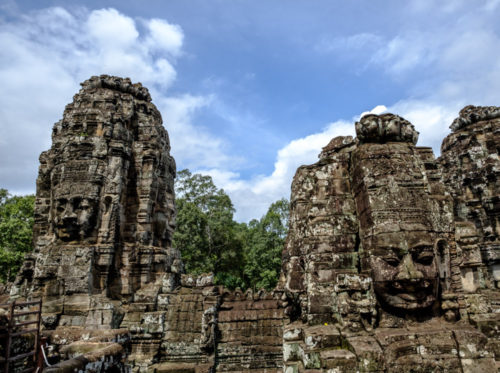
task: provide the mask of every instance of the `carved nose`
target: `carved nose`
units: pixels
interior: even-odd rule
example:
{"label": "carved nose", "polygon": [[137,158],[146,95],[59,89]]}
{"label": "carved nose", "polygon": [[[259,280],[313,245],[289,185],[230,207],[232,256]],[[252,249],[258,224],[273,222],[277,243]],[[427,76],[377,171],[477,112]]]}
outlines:
{"label": "carved nose", "polygon": [[63,216],[63,221],[73,221],[77,219],[77,216],[74,211],[70,211],[66,210]]}
{"label": "carved nose", "polygon": [[410,254],[404,255],[404,257],[399,267],[400,270],[396,277],[396,280],[419,280],[424,277],[423,273],[417,269],[412,259]]}

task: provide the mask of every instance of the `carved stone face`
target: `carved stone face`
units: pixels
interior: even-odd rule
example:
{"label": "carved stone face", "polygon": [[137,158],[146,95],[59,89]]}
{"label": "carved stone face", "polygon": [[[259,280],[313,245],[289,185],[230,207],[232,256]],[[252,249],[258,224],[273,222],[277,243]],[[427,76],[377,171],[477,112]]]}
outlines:
{"label": "carved stone face", "polygon": [[64,197],[55,199],[54,225],[56,237],[64,241],[71,241],[83,239],[89,236],[96,224],[96,220],[98,209],[98,202],[96,198],[73,196],[66,198]]}
{"label": "carved stone face", "polygon": [[369,250],[369,261],[374,282],[374,289],[381,303],[396,309],[407,310],[415,310],[430,307],[436,301],[438,288],[438,272],[433,243],[424,232],[398,232],[396,233],[383,233],[378,235],[372,240],[372,244]]}

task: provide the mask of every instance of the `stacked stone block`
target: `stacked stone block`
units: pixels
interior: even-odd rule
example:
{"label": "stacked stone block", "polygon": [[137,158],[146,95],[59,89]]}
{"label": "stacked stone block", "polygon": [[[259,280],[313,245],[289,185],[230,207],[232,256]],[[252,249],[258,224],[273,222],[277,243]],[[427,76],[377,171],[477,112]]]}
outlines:
{"label": "stacked stone block", "polygon": [[222,372],[260,372],[265,371],[271,373],[280,371],[283,359],[282,348],[282,341],[284,314],[284,308],[282,302],[282,293],[278,292],[269,293],[262,291],[255,293],[249,290],[245,293],[237,292],[223,294],[218,314],[218,322],[217,326],[218,332],[216,358],[216,370]]}

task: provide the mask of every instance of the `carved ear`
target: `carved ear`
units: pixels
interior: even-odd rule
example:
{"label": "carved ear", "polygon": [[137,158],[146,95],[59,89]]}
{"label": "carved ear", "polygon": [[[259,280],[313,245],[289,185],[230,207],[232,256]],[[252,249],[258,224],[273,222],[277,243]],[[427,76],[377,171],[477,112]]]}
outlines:
{"label": "carved ear", "polygon": [[442,289],[446,291],[449,289],[449,283],[451,275],[450,258],[448,242],[444,239],[438,239],[435,244],[435,249],[436,261],[439,277],[441,284]]}

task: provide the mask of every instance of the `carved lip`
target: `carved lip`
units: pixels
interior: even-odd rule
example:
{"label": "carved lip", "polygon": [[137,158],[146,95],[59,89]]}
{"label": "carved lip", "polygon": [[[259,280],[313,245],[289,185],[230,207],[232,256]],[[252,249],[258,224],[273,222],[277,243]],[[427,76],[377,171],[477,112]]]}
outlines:
{"label": "carved lip", "polygon": [[428,297],[432,295],[432,294],[421,292],[417,292],[419,293],[410,294],[412,293],[401,293],[397,295],[397,296],[406,301],[415,302],[419,302],[424,300]]}
{"label": "carved lip", "polygon": [[384,293],[391,297],[397,302],[403,302],[407,304],[411,304],[414,306],[421,306],[429,303],[435,300],[434,287],[432,283],[426,280],[422,280],[417,282],[409,281],[397,281],[395,282],[391,281],[379,282],[380,287],[376,288],[378,294],[384,296]]}
{"label": "carved lip", "polygon": [[74,238],[74,237],[78,236],[78,234],[79,230],[77,226],[69,225],[71,226],[65,225],[61,226],[57,226],[56,228],[57,230],[57,234],[60,239],[66,240]]}

